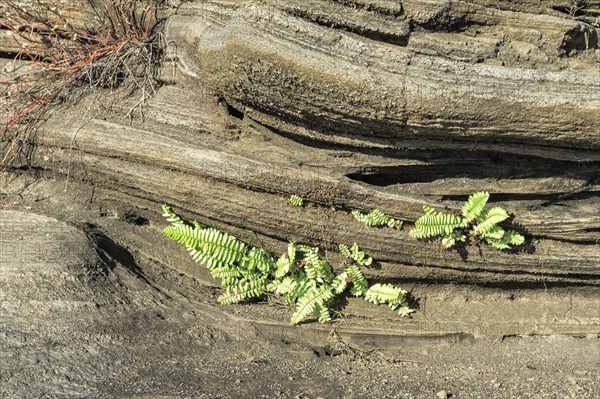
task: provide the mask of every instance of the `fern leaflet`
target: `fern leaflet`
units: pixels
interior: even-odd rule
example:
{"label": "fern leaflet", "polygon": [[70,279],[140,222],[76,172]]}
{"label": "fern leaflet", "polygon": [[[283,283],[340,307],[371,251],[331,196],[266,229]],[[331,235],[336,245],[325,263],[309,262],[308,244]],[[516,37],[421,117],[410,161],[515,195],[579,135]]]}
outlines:
{"label": "fern leaflet", "polygon": [[297,195],[291,195],[289,199],[290,204],[298,207],[302,207],[304,203],[304,202],[303,198]]}
{"label": "fern leaflet", "polygon": [[335,277],[332,282],[332,288],[335,294],[339,294],[343,293],[346,289],[348,280],[348,276],[347,272],[343,272]]}
{"label": "fern leaflet", "polygon": [[352,265],[347,268],[346,273],[351,277],[353,286],[351,290],[351,294],[355,296],[363,296],[368,289],[368,283],[364,275],[360,269],[357,265]]}
{"label": "fern leaflet", "polygon": [[373,284],[365,294],[365,300],[378,305],[385,303],[393,310],[400,308],[400,314],[404,316],[411,313],[408,304],[405,300],[406,291],[388,284]]}
{"label": "fern leaflet", "polygon": [[392,218],[381,211],[376,209],[367,214],[365,214],[357,210],[354,210],[351,212],[355,219],[366,224],[367,226],[372,227],[378,227],[385,226],[397,229],[402,229],[403,222],[399,220]]}
{"label": "fern leaflet", "polygon": [[319,307],[326,306],[329,301],[333,298],[333,293],[330,286],[324,285],[320,289],[313,287],[306,292],[302,297],[298,299],[298,304],[294,313],[291,318],[291,324],[297,324],[305,319],[315,311]]}
{"label": "fern leaflet", "polygon": [[370,257],[366,257],[365,252],[361,251],[357,243],[354,243],[352,247],[348,249],[348,246],[344,244],[339,244],[339,249],[342,254],[346,257],[353,260],[358,264],[362,266],[368,266],[372,264],[373,259]]}
{"label": "fern leaflet", "polygon": [[480,216],[490,196],[488,192],[478,192],[471,195],[465,203],[462,208],[462,213],[464,218],[469,222],[471,222]]}
{"label": "fern leaflet", "polygon": [[509,217],[508,213],[502,208],[498,207],[495,207],[490,209],[486,209],[478,220],[478,224],[474,227],[473,231],[478,235],[486,234],[491,230],[499,223],[505,220]]}
{"label": "fern leaflet", "polygon": [[266,279],[261,277],[254,277],[254,278],[242,281],[241,283],[236,289],[228,291],[218,298],[218,302],[224,304],[230,304],[237,303],[249,299],[259,297],[267,292],[267,286]]}
{"label": "fern leaflet", "polygon": [[415,227],[409,233],[412,237],[421,239],[422,238],[428,238],[438,236],[446,236],[451,235],[453,231],[461,225],[461,219],[453,214],[439,213],[422,215],[415,223]]}
{"label": "fern leaflet", "polygon": [[170,206],[166,204],[163,204],[162,207],[163,211],[163,215],[172,226],[176,227],[180,226],[185,225],[185,222],[176,214],[172,211]]}

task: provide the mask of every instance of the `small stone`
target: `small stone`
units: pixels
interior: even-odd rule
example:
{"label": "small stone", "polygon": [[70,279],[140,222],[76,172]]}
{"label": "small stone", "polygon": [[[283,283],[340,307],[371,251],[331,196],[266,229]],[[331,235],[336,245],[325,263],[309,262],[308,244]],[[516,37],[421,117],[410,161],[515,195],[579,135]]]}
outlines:
{"label": "small stone", "polygon": [[295,378],[291,376],[287,378],[290,380],[288,381],[293,381],[294,379]]}
{"label": "small stone", "polygon": [[494,382],[493,387],[497,389],[501,387],[503,385],[500,383],[495,383]]}
{"label": "small stone", "polygon": [[240,379],[236,379],[235,382],[237,384],[241,384],[242,381]]}
{"label": "small stone", "polygon": [[437,392],[437,397],[441,399],[447,399],[448,397],[448,395],[446,391],[444,390]]}

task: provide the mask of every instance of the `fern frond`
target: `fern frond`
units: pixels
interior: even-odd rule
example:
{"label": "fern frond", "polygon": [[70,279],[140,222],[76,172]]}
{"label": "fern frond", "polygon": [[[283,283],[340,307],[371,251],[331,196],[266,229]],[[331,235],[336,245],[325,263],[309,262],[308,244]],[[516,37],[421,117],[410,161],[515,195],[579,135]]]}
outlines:
{"label": "fern frond", "polygon": [[423,205],[422,208],[425,214],[428,215],[435,215],[439,213],[433,208],[427,205]]}
{"label": "fern frond", "polygon": [[447,236],[446,236],[442,239],[442,243],[444,247],[449,248],[453,247],[456,243],[458,241],[462,242],[466,241],[466,237],[461,231],[457,230],[454,230],[451,235]]}
{"label": "fern frond", "polygon": [[317,247],[302,246],[298,246],[298,249],[304,253],[303,261],[310,267],[314,267],[318,266],[320,260],[319,253],[319,248]]}
{"label": "fern frond", "polygon": [[201,239],[199,235],[201,231],[194,228],[188,225],[181,224],[174,226],[169,226],[163,229],[162,234],[171,239],[179,243],[184,245],[189,248],[200,248]]}
{"label": "fern frond", "polygon": [[211,275],[216,278],[227,279],[235,279],[243,276],[239,268],[228,266],[222,266],[224,267],[213,268],[215,269],[211,270]]}
{"label": "fern frond", "polygon": [[355,296],[361,296],[365,294],[368,289],[368,283],[364,275],[360,269],[357,265],[352,265],[347,268],[346,273],[351,277],[353,286],[351,290],[351,294]]}
{"label": "fern frond", "polygon": [[415,223],[415,227],[409,233],[410,236],[420,239],[438,236],[447,236],[451,235],[453,231],[461,225],[461,219],[457,216],[453,214],[439,213],[430,213],[419,217]]}
{"label": "fern frond", "polygon": [[348,279],[348,275],[345,271],[335,277],[333,280],[331,285],[333,290],[335,294],[340,294],[346,290]]}
{"label": "fern frond", "polygon": [[487,239],[498,240],[503,238],[505,233],[505,230],[501,227],[497,225],[493,225],[487,232],[478,234],[476,232],[472,232],[477,235],[478,235],[483,238]]}
{"label": "fern frond", "polygon": [[327,261],[323,260],[319,260],[318,264],[314,268],[317,272],[316,280],[320,283],[331,284],[331,283],[335,277],[333,270],[331,266]]}
{"label": "fern frond", "polygon": [[290,204],[298,207],[302,207],[304,203],[303,200],[303,198],[297,195],[291,195],[289,199]]}
{"label": "fern frond", "polygon": [[456,241],[452,236],[452,235],[448,236],[447,236],[442,239],[442,243],[445,248],[451,248],[455,245]]}
{"label": "fern frond", "polygon": [[243,260],[242,264],[248,271],[253,272],[259,272],[264,275],[267,275],[271,273],[275,267],[275,261],[265,250],[261,248],[253,247],[247,254]]}
{"label": "fern frond", "polygon": [[463,204],[462,211],[463,217],[469,222],[473,221],[480,216],[483,211],[488,200],[490,195],[488,192],[477,192],[469,196],[468,200]]}
{"label": "fern frond", "polygon": [[287,255],[288,254],[283,254],[277,261],[275,265],[275,270],[273,274],[275,278],[281,278],[285,276],[287,274],[291,272],[294,265],[289,259]]}
{"label": "fern frond", "polygon": [[280,295],[283,295],[291,293],[297,287],[298,283],[295,279],[289,276],[287,276],[281,280],[277,280],[273,282],[273,288],[268,290]]}
{"label": "fern frond", "polygon": [[246,247],[244,243],[239,241],[234,237],[215,229],[209,228],[197,232],[196,236],[199,241],[198,246],[191,249],[190,253],[195,261],[199,263],[205,264],[210,270],[223,265],[228,265],[239,264],[244,258],[246,254]]}
{"label": "fern frond", "polygon": [[506,243],[507,243],[511,245],[522,245],[525,241],[525,237],[516,231],[514,230],[509,230],[505,232],[503,239]]}
{"label": "fern frond", "polygon": [[353,259],[353,255],[350,249],[347,245],[343,244],[339,244],[338,248],[339,248],[340,253],[346,257],[346,258]]}
{"label": "fern frond", "polygon": [[312,317],[321,323],[324,323],[331,320],[331,316],[330,311],[327,305],[325,304],[317,304],[315,307],[314,311],[312,313]]}
{"label": "fern frond", "polygon": [[343,255],[348,258],[353,260],[357,263],[362,266],[367,266],[371,265],[373,260],[371,257],[367,257],[365,253],[359,248],[357,243],[354,243],[352,248],[348,248],[348,246],[344,244],[339,244],[338,248]]}
{"label": "fern frond", "polygon": [[293,289],[287,296],[290,302],[295,304],[299,298],[303,296],[310,290],[316,287],[316,283],[313,281],[307,278],[305,274],[300,274],[296,276],[296,280],[297,284]]}
{"label": "fern frond", "polygon": [[241,285],[242,285],[245,280],[243,277],[225,277],[221,279],[221,286],[227,291],[235,291]]}
{"label": "fern frond", "polygon": [[228,291],[220,296],[219,295],[218,302],[222,304],[229,304],[238,303],[248,299],[259,297],[267,292],[267,283],[265,278],[255,278],[243,281],[233,290]]}
{"label": "fern frond", "polygon": [[415,310],[411,308],[407,302],[403,303],[402,303],[398,309],[398,313],[402,316],[405,317],[410,315],[410,314],[415,312]]}
{"label": "fern frond", "polygon": [[373,284],[368,290],[365,295],[365,300],[375,304],[380,304],[384,303],[388,304],[392,303],[393,304],[403,302],[406,291],[393,286],[390,284]]}
{"label": "fern frond", "polygon": [[365,300],[378,305],[385,303],[393,310],[399,309],[399,314],[405,316],[415,311],[409,308],[409,306],[405,299],[407,291],[393,286],[390,284],[374,284],[369,289],[365,295]]}
{"label": "fern frond", "polygon": [[276,261],[273,274],[275,278],[281,278],[288,274],[294,273],[296,268],[295,266],[296,258],[296,247],[294,243],[289,243],[288,245],[286,254],[284,254]]}
{"label": "fern frond", "polygon": [[365,214],[357,210],[354,210],[351,212],[355,219],[365,224],[370,227],[377,227],[386,226],[398,229],[402,229],[403,222],[399,220],[392,218],[376,208],[368,214]]}
{"label": "fern frond", "polygon": [[502,208],[498,207],[494,207],[484,211],[477,220],[478,224],[472,230],[478,235],[482,235],[487,233],[493,229],[497,224],[505,220],[509,217],[508,213]]}
{"label": "fern frond", "polygon": [[333,297],[333,293],[330,286],[325,285],[319,288],[313,287],[306,292],[303,296],[298,299],[298,303],[295,311],[291,318],[291,324],[297,324],[302,321],[315,312],[317,308],[327,307],[325,306]]}
{"label": "fern frond", "polygon": [[513,245],[522,245],[525,240],[524,236],[513,230],[505,231],[501,229],[503,233],[501,237],[484,235],[486,236],[482,237],[493,247],[500,250],[512,248]]}
{"label": "fern frond", "polygon": [[166,204],[163,204],[162,207],[163,211],[163,215],[172,226],[176,227],[180,226],[185,225],[185,223],[177,214],[173,212],[170,206]]}

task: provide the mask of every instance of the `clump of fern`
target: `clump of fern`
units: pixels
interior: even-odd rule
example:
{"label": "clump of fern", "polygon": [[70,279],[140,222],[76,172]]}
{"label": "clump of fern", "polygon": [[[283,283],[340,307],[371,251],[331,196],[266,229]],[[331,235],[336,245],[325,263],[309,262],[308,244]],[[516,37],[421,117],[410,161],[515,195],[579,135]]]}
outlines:
{"label": "clump of fern", "polygon": [[387,303],[393,310],[400,308],[399,313],[405,315],[412,311],[404,300],[406,291],[396,288],[391,288],[387,291],[382,290],[377,284],[370,288],[359,266],[371,264],[372,258],[368,257],[354,244],[351,249],[344,245],[340,245],[340,250],[354,262],[341,273],[336,276],[331,265],[320,256],[319,248],[290,243],[285,254],[276,260],[263,249],[248,246],[234,237],[214,228],[205,227],[196,221],[188,224],[171,210],[168,205],[163,205],[164,215],[171,224],[162,231],[164,235],[186,246],[194,260],[206,266],[214,277],[220,278],[225,291],[217,300],[223,304],[231,304],[268,295],[295,309],[290,321],[293,325],[310,318],[323,322],[331,320],[331,312],[330,305],[335,296],[343,293],[349,286],[351,294],[363,297],[374,304]]}
{"label": "clump of fern", "polygon": [[395,219],[387,215],[383,212],[378,209],[374,209],[374,210],[367,214],[357,210],[353,210],[352,214],[355,218],[357,220],[365,224],[370,227],[385,227],[385,226],[397,229],[401,229],[403,225],[402,221]]}
{"label": "clump of fern", "polygon": [[415,221],[415,227],[409,233],[413,238],[423,239],[441,236],[443,245],[447,248],[451,248],[459,241],[463,242],[467,239],[466,232],[485,241],[496,249],[509,249],[524,243],[524,237],[515,230],[505,230],[498,224],[509,218],[507,211],[500,207],[490,207],[486,206],[489,196],[489,192],[478,192],[471,195],[462,207],[462,217],[451,213],[445,213],[436,211],[427,205],[423,206],[425,214]]}

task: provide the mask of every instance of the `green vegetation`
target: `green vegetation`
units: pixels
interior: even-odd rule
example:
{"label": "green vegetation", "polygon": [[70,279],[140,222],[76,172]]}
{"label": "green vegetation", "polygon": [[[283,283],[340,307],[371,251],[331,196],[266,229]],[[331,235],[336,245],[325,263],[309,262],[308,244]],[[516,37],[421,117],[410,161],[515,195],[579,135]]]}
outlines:
{"label": "green vegetation", "polygon": [[[407,292],[389,284],[375,284],[370,286],[360,268],[372,265],[373,259],[362,252],[356,242],[350,248],[345,244],[339,244],[339,252],[353,262],[336,276],[330,263],[322,258],[319,248],[289,243],[286,253],[276,259],[262,248],[249,246],[230,235],[217,229],[203,226],[195,220],[189,224],[172,211],[169,206],[163,204],[164,216],[171,225],[163,229],[163,234],[185,246],[194,260],[206,266],[215,278],[219,278],[225,291],[217,300],[223,304],[232,304],[252,299],[265,297],[295,309],[290,321],[293,325],[309,319],[325,322],[331,320],[331,301],[349,288],[351,294],[374,304],[387,304],[402,315],[413,313],[406,300]],[[468,234],[483,240],[497,249],[508,249],[524,243],[524,236],[513,230],[505,230],[498,225],[510,216],[503,208],[486,206],[489,196],[488,192],[478,192],[471,195],[462,207],[462,215],[439,212],[428,206],[422,206],[425,214],[418,219],[409,234],[418,239],[441,237],[444,247],[451,248],[458,242],[465,242]],[[351,212],[356,219],[370,226],[385,226],[400,229],[403,223],[376,209],[367,214],[355,210]],[[302,197],[292,195],[289,202],[296,206],[303,206]]]}
{"label": "green vegetation", "polygon": [[351,285],[350,294],[364,297],[367,301],[377,304],[387,304],[404,316],[413,312],[406,301],[406,291],[387,285],[376,284],[370,287],[360,268],[361,265],[369,265],[372,261],[354,244],[351,249],[344,245],[339,245],[342,252],[354,262],[341,273],[335,276],[332,266],[320,256],[319,248],[289,243],[286,253],[276,260],[263,249],[249,246],[230,235],[217,229],[206,227],[195,221],[188,224],[170,209],[169,205],[163,205],[164,217],[172,224],[163,230],[163,234],[185,246],[194,260],[206,266],[214,277],[219,278],[225,291],[217,300],[223,304],[232,304],[255,298],[269,296],[296,309],[290,319],[293,325],[310,318],[323,322],[331,320],[330,305],[335,296],[340,295]]}
{"label": "green vegetation", "polygon": [[359,249],[357,243],[354,243],[352,247],[348,249],[348,246],[344,244],[339,244],[339,249],[342,254],[346,257],[353,260],[358,264],[362,266],[368,266],[372,264],[373,259],[370,257],[366,257],[365,253]]}
{"label": "green vegetation", "polygon": [[403,225],[402,221],[392,218],[381,211],[376,209],[367,214],[363,213],[357,210],[353,210],[352,214],[355,218],[357,220],[364,223],[370,227],[381,227],[385,226],[398,229],[401,229]]}
{"label": "green vegetation", "polygon": [[481,239],[497,249],[508,249],[524,243],[524,237],[515,230],[505,230],[498,225],[509,217],[507,211],[500,207],[487,207],[486,204],[489,198],[489,192],[478,192],[471,195],[462,207],[462,217],[449,213],[438,212],[428,206],[422,206],[425,214],[415,221],[415,227],[409,233],[413,238],[423,239],[441,236],[443,245],[447,248],[453,247],[457,241],[465,241],[467,237],[465,232]]}
{"label": "green vegetation", "polygon": [[291,195],[289,199],[290,204],[294,205],[295,206],[301,207],[304,205],[304,201],[303,198],[297,195]]}

